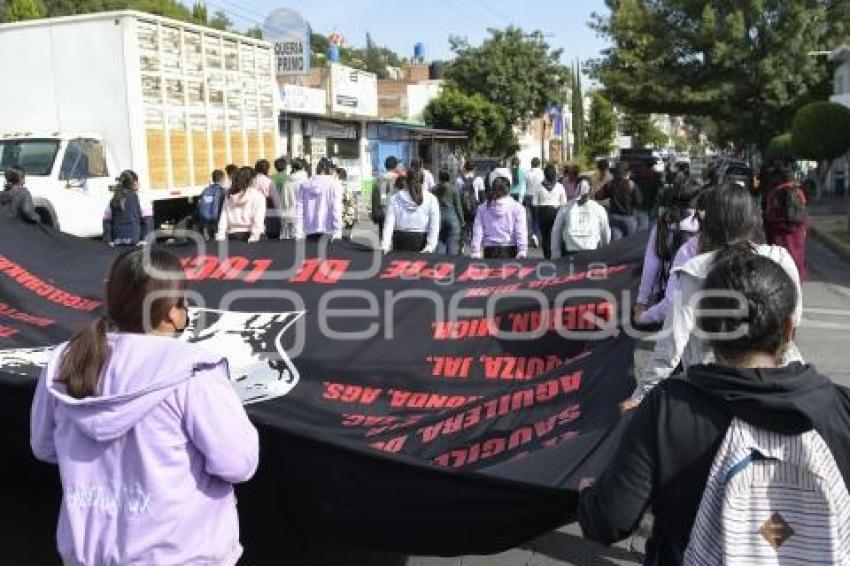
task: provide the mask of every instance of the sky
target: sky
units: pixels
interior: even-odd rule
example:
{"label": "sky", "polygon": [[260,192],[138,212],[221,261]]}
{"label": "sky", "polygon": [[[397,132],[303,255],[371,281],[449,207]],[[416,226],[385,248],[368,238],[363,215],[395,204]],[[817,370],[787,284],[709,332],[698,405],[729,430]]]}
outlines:
{"label": "sky", "polygon": [[546,38],[552,47],[564,48],[563,62],[595,58],[607,44],[587,26],[593,12],[607,13],[603,0],[293,0],[205,0],[209,11],[224,10],[238,29],[248,28],[261,23],[272,10],[281,7],[294,9],[307,19],[315,31],[327,35],[336,30],[340,31],[348,43],[358,46],[365,44],[365,35],[368,30],[379,45],[386,45],[401,55],[411,57],[416,42],[425,42],[428,60],[451,58],[448,39],[451,34],[465,37],[475,46],[487,36],[486,29],[492,27],[503,28],[513,23],[528,31],[538,29],[551,36]]}

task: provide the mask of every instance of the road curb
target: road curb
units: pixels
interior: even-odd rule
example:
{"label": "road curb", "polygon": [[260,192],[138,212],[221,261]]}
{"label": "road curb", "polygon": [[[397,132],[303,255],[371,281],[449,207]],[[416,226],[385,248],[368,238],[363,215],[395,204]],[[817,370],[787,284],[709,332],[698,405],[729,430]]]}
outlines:
{"label": "road curb", "polygon": [[850,245],[844,242],[827,231],[820,228],[814,225],[810,226],[810,232],[813,237],[825,245],[834,252],[845,260],[850,261]]}

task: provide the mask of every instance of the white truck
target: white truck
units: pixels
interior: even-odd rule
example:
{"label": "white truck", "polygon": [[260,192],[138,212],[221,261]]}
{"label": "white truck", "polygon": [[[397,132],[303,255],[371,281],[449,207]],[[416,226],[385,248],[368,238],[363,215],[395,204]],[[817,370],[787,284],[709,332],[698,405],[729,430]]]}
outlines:
{"label": "white truck", "polygon": [[68,233],[85,237],[101,235],[103,214],[117,177],[123,169],[132,169],[139,175],[141,192],[153,203],[156,226],[172,225],[192,212],[193,200],[209,182],[211,171],[231,163],[252,165],[257,159],[278,157],[278,118],[280,102],[274,68],[273,44],[266,42],[134,11],[120,11],[22,22],[0,25],[0,67],[6,80],[0,91],[0,171],[16,164],[25,170],[27,184],[42,220]]}

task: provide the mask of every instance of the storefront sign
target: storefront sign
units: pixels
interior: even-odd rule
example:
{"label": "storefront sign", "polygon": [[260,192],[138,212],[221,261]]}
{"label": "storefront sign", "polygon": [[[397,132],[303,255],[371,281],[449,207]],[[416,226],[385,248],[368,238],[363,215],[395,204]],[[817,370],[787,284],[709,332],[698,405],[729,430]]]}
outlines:
{"label": "storefront sign", "polygon": [[354,124],[346,124],[321,120],[307,121],[305,134],[313,138],[353,139],[357,139],[357,126]]}
{"label": "storefront sign", "polygon": [[294,85],[285,84],[281,86],[282,110],[289,112],[323,115],[326,113],[327,103],[327,95],[324,89],[311,88]]}
{"label": "storefront sign", "polygon": [[311,67],[311,29],[309,23],[296,12],[285,8],[281,8],[274,11],[266,18],[263,30],[264,38],[275,43],[276,71],[278,75],[302,75],[309,74]]}
{"label": "storefront sign", "polygon": [[331,66],[331,79],[330,83],[331,99],[331,111],[335,113],[368,117],[378,117],[377,80],[376,75],[334,63]]}

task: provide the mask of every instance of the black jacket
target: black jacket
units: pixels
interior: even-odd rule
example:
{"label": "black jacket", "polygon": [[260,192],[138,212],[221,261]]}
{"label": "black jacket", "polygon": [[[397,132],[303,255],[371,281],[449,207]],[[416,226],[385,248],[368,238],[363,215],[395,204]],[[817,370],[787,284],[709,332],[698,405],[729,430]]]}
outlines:
{"label": "black jacket", "polygon": [[641,208],[642,204],[641,193],[633,182],[629,180],[618,181],[615,179],[604,186],[595,198],[598,200],[610,199],[609,209],[610,213],[624,216],[633,216],[635,208]]}
{"label": "black jacket", "polygon": [[457,189],[447,182],[441,183],[434,189],[433,194],[437,197],[441,210],[441,214],[455,213],[459,223],[463,224],[464,215],[460,195]]}
{"label": "black jacket", "polygon": [[14,187],[0,192],[0,208],[6,217],[11,218],[17,218],[34,223],[38,223],[40,218],[34,207],[31,195],[26,187]]}
{"label": "black jacket", "polygon": [[786,434],[798,434],[814,428],[823,437],[838,465],[846,483],[850,487],[850,390],[834,384],[811,367],[795,363],[785,368],[745,370],[712,365],[690,367],[686,376],[665,380],[650,392],[633,414],[611,463],[593,487],[581,493],[578,514],[585,537],[607,544],[623,539],[636,530],[643,514],[650,505],[655,519],[652,535],[647,545],[646,565],[680,565],[691,532],[713,460],[733,416],[764,429]]}
{"label": "black jacket", "polygon": [[145,239],[152,230],[153,219],[150,211],[143,208],[141,201],[137,192],[133,190],[125,191],[125,192],[109,204],[109,215],[104,220],[104,240],[118,245],[134,245]]}

